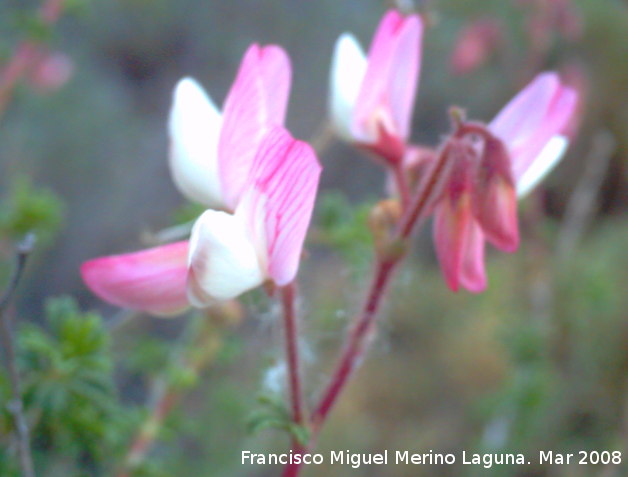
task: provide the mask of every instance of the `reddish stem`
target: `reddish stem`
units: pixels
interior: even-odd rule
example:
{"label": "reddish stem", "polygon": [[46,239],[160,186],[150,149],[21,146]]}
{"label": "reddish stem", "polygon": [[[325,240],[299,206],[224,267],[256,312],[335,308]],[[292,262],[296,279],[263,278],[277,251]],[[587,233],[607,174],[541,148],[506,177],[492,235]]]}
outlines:
{"label": "reddish stem", "polygon": [[[373,327],[382,300],[388,288],[393,272],[405,256],[403,252],[396,252],[378,258],[376,263],[374,277],[369,289],[365,303],[361,313],[357,318],[348,339],[331,379],[311,417],[311,438],[307,448],[299,452],[305,452],[314,447],[319,433],[333,407],[352,374],[366,351],[369,332]],[[404,243],[411,234],[421,218],[425,216],[430,206],[439,195],[443,181],[447,174],[450,163],[447,145],[439,155],[435,163],[419,186],[415,197],[409,201],[409,205],[401,219],[394,240]],[[303,464],[287,464],[282,477],[298,477]]]}
{"label": "reddish stem", "polygon": [[293,420],[297,425],[302,425],[304,421],[304,410],[301,386],[300,371],[300,365],[298,347],[298,332],[296,315],[295,310],[295,288],[293,283],[281,288],[281,299],[283,308],[285,331],[286,356],[288,367],[288,380],[289,386]]}
{"label": "reddish stem", "polygon": [[391,275],[399,259],[377,261],[375,275],[370,287],[367,299],[361,314],[355,323],[350,335],[349,340],[340,359],[332,378],[318,406],[314,412],[311,419],[313,433],[317,433],[326,419],[328,415],[365,349],[364,345],[385,292]]}
{"label": "reddish stem", "polygon": [[[390,277],[401,257],[395,259],[385,260],[378,260],[374,277],[362,313],[358,316],[337,366],[318,406],[311,417],[311,439],[306,449],[298,449],[302,453],[313,448],[321,428],[328,416],[341,392],[344,388],[364,353],[366,340],[373,325],[378,310],[388,285]],[[282,475],[284,477],[298,477],[303,464],[292,463],[287,465]]]}
{"label": "reddish stem", "polygon": [[442,188],[442,184],[447,175],[448,170],[451,162],[449,159],[448,146],[445,146],[437,157],[436,161],[425,178],[419,185],[417,194],[401,219],[397,233],[399,239],[404,240],[410,237],[416,225],[422,217],[426,215],[430,205],[438,198]]}
{"label": "reddish stem", "polygon": [[410,195],[407,178],[401,163],[396,163],[391,167],[401,202],[402,206],[402,210],[406,210],[410,200]]}

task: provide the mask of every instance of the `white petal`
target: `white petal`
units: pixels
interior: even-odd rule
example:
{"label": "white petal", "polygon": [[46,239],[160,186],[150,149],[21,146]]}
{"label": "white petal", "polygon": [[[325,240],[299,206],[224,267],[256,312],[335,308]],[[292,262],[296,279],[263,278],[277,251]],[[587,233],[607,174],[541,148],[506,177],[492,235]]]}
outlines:
{"label": "white petal", "polygon": [[248,234],[246,225],[240,217],[219,211],[208,210],[198,219],[193,228],[190,240],[188,285],[188,297],[193,306],[204,307],[217,300],[226,300],[236,297],[246,291],[262,284],[266,277],[256,250]]}
{"label": "white petal", "polygon": [[218,142],[222,121],[221,114],[199,84],[191,78],[184,78],[176,85],[169,121],[170,145],[170,167],[174,182],[180,191],[189,199],[213,208],[223,207],[217,160]]}
{"label": "white petal", "polygon": [[551,138],[541,151],[534,161],[520,178],[517,182],[517,194],[519,198],[523,198],[558,164],[564,153],[568,145],[568,139],[560,135],[556,135]]}
{"label": "white petal", "polygon": [[330,75],[330,92],[329,105],[332,123],[341,137],[347,140],[354,139],[351,132],[354,108],[367,67],[367,59],[361,47],[353,35],[345,33],[337,40],[334,53]]}

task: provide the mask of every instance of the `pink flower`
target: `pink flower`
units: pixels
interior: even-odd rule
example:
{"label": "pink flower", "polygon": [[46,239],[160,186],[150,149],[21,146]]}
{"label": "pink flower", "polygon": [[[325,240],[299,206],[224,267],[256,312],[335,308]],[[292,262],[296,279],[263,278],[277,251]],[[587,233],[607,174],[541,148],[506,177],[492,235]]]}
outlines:
{"label": "pink flower", "polygon": [[170,122],[171,140],[171,167],[176,182],[184,193],[206,204],[225,209],[235,213],[207,210],[195,224],[190,242],[186,241],[129,254],[98,258],[84,263],[81,269],[84,280],[91,290],[105,300],[115,304],[156,314],[173,314],[192,305],[207,306],[214,299],[229,299],[269,279],[281,286],[291,281],[296,274],[303,242],[312,211],[320,170],[316,156],[307,144],[293,139],[280,125],[284,119],[291,72],[287,57],[279,47],[260,47],[253,45],[246,53],[236,79],[225,102],[223,114],[219,114],[208,98],[193,80],[185,79],[177,85]]}
{"label": "pink flower", "polygon": [[[446,144],[443,154],[449,154],[452,167],[442,197],[434,211],[434,237],[437,253],[447,283],[454,292],[461,286],[472,292],[480,292],[486,288],[486,275],[484,265],[484,253],[485,239],[503,251],[512,252],[518,247],[519,239],[517,220],[517,198],[525,195],[558,163],[568,145],[568,139],[562,134],[576,108],[577,95],[573,89],[562,85],[556,73],[544,73],[539,75],[506,105],[488,127],[462,124],[457,135]],[[481,141],[472,141],[465,133],[465,127],[469,132],[483,136]]]}
{"label": "pink flower", "polygon": [[348,33],[343,34],[337,41],[331,68],[331,90],[329,107],[333,125],[343,139],[366,146],[388,161],[396,163],[401,160],[410,131],[411,115],[418,84],[423,26],[419,15],[411,15],[404,18],[398,11],[390,10],[383,17],[375,34],[367,58],[363,52],[355,37]]}
{"label": "pink flower", "polygon": [[306,143],[293,139],[285,129],[276,127],[267,134],[257,152],[245,191],[233,215],[220,211],[208,210],[199,218],[194,226],[190,240],[188,296],[192,304],[199,307],[207,306],[216,300],[230,299],[269,280],[278,286],[285,286],[293,280],[297,272],[303,243],[313,208],[321,168],[311,147]]}

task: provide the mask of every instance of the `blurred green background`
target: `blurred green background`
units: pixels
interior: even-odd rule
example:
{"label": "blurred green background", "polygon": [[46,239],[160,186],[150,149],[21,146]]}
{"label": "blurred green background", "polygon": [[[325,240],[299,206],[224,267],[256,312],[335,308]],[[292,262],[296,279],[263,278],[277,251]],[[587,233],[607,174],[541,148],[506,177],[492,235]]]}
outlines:
{"label": "blurred green background", "polygon": [[[258,290],[242,298],[248,314],[240,325],[211,329],[220,344],[211,361],[186,375],[178,360],[190,342],[186,325],[199,326],[197,316],[164,321],[145,316],[131,316],[97,300],[82,284],[77,268],[88,258],[144,248],[151,234],[194,215],[168,177],[166,124],[173,86],[184,75],[195,76],[221,105],[246,47],[252,42],[281,44],[293,62],[293,84],[287,124],[296,137],[310,139],[324,127],[329,63],[336,37],[351,30],[366,47],[384,10],[395,3],[372,0],[337,1],[68,0],[58,24],[45,30],[33,20],[39,1],[0,0],[0,65],[6,64],[17,44],[30,38],[44,44],[47,52],[62,54],[71,71],[66,83],[51,91],[27,78],[19,83],[0,119],[0,284],[8,279],[14,241],[33,228],[40,239],[16,298],[20,355],[37,467],[47,476],[114,475],[147,411],[155,383],[167,383],[181,392],[153,447],[133,476],[275,476],[278,468],[240,466],[240,450],[283,451],[289,447],[287,434],[270,429],[251,435],[246,427],[252,416],[268,416],[282,385],[280,320],[276,305]],[[435,262],[429,229],[423,230],[388,299],[373,349],[340,401],[320,439],[319,451],[351,449],[355,451],[520,452],[536,455],[536,451],[621,450],[628,459],[628,235],[626,171],[628,143],[628,5],[620,0],[434,0],[397,3],[420,10],[427,22],[420,87],[414,117],[412,139],[435,146],[448,130],[448,106],[465,106],[470,117],[489,121],[507,100],[539,71],[555,68],[582,93],[583,105],[571,148],[560,166],[520,208],[524,242],[516,255],[488,254],[489,291],[479,296],[448,291]],[[386,191],[383,171],[349,146],[334,141],[322,154],[322,189],[301,278],[307,393],[312,403],[323,386],[347,323],[361,301],[372,256],[365,211]],[[453,466],[311,467],[303,475],[423,476],[628,476],[628,466],[531,466],[525,468]],[[466,28],[487,21],[497,33],[464,40],[479,41],[484,55],[469,71],[459,71],[453,55]],[[17,476],[7,411],[0,415],[0,475]],[[0,374],[0,400],[8,397],[7,377]]]}

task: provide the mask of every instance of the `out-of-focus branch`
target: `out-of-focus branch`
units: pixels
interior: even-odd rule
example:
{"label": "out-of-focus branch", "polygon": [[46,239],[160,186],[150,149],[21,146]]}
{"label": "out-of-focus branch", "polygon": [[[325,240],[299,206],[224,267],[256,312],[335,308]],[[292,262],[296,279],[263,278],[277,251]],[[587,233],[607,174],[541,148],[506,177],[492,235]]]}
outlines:
{"label": "out-of-focus branch", "polygon": [[28,426],[23,411],[21,380],[17,366],[11,318],[6,311],[18,285],[28,257],[34,246],[35,238],[33,234],[28,234],[17,247],[16,262],[13,274],[7,287],[0,300],[0,334],[10,381],[12,397],[7,406],[13,418],[18,440],[18,449],[21,469],[23,477],[35,477],[32,459]]}
{"label": "out-of-focus branch", "polygon": [[[189,328],[184,331],[184,338],[192,337],[191,342],[181,351],[175,354],[174,359],[176,368],[187,375],[196,376],[213,361],[221,348],[223,328],[233,325],[240,321],[241,313],[240,305],[234,301],[208,309],[207,315],[200,318],[199,326]],[[131,442],[121,467],[117,473],[117,477],[130,477],[138,466],[143,462],[155,443],[164,421],[173,409],[184,397],[186,388],[174,381],[170,375],[156,382],[149,399],[150,407],[150,413],[141,425]]]}
{"label": "out-of-focus branch", "polygon": [[319,157],[332,143],[335,137],[335,134],[332,126],[329,122],[325,120],[321,124],[318,129],[308,141],[316,152]]}
{"label": "out-of-focus branch", "polygon": [[585,169],[575,189],[571,195],[567,204],[565,215],[557,242],[559,258],[563,260],[570,256],[585,230],[593,215],[598,194],[616,146],[613,136],[607,131],[598,131],[593,138],[593,144],[585,162]]}
{"label": "out-of-focus branch", "polygon": [[[25,74],[40,60],[40,56],[39,52],[40,42],[30,39],[17,45],[12,55],[7,62],[0,70],[0,118],[1,118],[12,96],[14,89]],[[40,18],[44,25],[51,27],[58,21],[62,13],[65,0],[45,0],[40,9],[39,14]]]}

